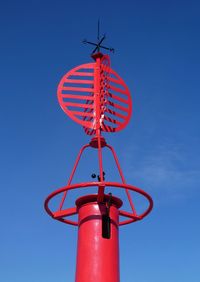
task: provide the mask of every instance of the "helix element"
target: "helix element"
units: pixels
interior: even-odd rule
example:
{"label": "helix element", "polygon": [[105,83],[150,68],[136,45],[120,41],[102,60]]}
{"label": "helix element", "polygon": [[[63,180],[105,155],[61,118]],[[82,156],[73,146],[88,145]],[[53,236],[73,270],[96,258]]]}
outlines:
{"label": "helix element", "polygon": [[123,80],[115,71],[111,69],[110,64],[109,56],[103,55],[100,61],[96,61],[93,63],[84,64],[74,68],[64,75],[59,84],[57,94],[59,103],[64,112],[75,121],[83,126],[87,135],[94,135],[97,129],[107,132],[115,132],[123,129],[129,122],[132,110],[131,96],[128,88]]}

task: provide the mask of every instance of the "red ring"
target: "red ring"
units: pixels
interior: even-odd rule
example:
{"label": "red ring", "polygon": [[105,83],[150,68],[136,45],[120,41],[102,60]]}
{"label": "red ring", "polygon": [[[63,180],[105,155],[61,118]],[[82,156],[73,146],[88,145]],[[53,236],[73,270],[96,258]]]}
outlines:
{"label": "red ring", "polygon": [[[133,191],[142,195],[148,200],[149,204],[148,208],[140,215],[136,217],[138,218],[127,219],[129,220],[121,221],[119,224],[119,226],[128,224],[136,221],[141,220],[150,213],[153,207],[153,201],[151,197],[151,196],[141,189],[131,185],[115,182],[87,182],[83,183],[80,183],[67,186],[65,186],[51,193],[46,199],[44,205],[46,211],[49,215],[55,219],[53,213],[50,209],[49,207],[49,203],[52,198],[63,192],[79,188],[87,188],[93,186],[100,186],[111,187],[111,186],[116,188],[127,189]],[[58,218],[60,219],[56,219],[57,220],[71,225],[78,226],[78,222],[77,222],[62,218]]]}

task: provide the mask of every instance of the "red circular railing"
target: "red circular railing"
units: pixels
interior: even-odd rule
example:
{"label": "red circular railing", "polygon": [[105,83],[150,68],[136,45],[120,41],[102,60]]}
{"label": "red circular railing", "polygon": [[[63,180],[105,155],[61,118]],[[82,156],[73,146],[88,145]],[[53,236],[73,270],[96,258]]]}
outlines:
{"label": "red circular railing", "polygon": [[45,201],[45,208],[48,214],[54,218],[55,219],[65,223],[77,226],[78,222],[67,219],[67,217],[77,214],[77,207],[73,207],[65,209],[60,209],[56,211],[52,211],[49,206],[51,199],[62,193],[66,192],[70,190],[78,189],[82,189],[92,187],[112,187],[120,189],[125,189],[130,191],[135,192],[145,197],[148,202],[148,206],[146,210],[139,214],[138,215],[135,211],[131,213],[121,209],[119,211],[119,215],[125,217],[129,218],[128,219],[120,222],[119,225],[123,225],[131,223],[142,219],[149,214],[153,207],[153,201],[149,194],[148,194],[144,191],[141,189],[131,185],[115,182],[85,182],[87,183],[72,184],[74,185],[65,186],[55,191],[48,196]]}

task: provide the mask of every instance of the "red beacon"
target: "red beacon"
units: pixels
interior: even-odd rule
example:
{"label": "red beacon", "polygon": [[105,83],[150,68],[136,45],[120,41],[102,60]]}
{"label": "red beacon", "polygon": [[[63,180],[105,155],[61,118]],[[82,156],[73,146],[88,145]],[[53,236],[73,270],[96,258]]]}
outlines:
{"label": "red beacon", "polygon": [[[130,119],[132,110],[132,105],[131,96],[128,88],[123,80],[110,66],[110,59],[108,55],[104,55],[99,51],[102,40],[100,40],[96,47],[93,53],[92,57],[94,61],[74,68],[65,74],[59,83],[57,93],[59,103],[64,112],[72,119],[83,127],[86,134],[92,137],[90,142],[81,148],[68,181],[67,185],[55,191],[48,196],[45,201],[45,209],[52,218],[67,224],[73,225],[78,227],[78,237],[76,271],[76,282],[120,282],[119,267],[119,245],[118,234],[120,226],[132,223],[141,220],[151,212],[153,205],[152,198],[144,191],[134,186],[127,184],[114,149],[111,145],[107,144],[105,139],[102,135],[103,131],[112,133],[123,129],[128,123]],[[99,169],[98,181],[91,181],[73,184],[71,184],[82,154],[87,149],[93,149],[97,150]],[[102,154],[102,149],[106,147],[110,150],[116,163],[116,167],[121,178],[121,182],[115,182],[105,181]],[[75,201],[75,205],[69,208],[64,208],[68,191],[76,189],[86,190],[91,187],[94,189],[94,193],[85,195],[80,197]],[[141,213],[137,212],[131,197],[131,192],[137,193],[146,198],[148,204],[146,209]],[[108,192],[112,188],[115,192],[118,189],[124,190],[128,201],[131,212],[127,209],[123,209],[123,201],[117,197]],[[56,210],[50,209],[50,203],[53,198],[58,196],[62,197],[60,203]],[[78,214],[78,220],[74,221],[69,217]]]}

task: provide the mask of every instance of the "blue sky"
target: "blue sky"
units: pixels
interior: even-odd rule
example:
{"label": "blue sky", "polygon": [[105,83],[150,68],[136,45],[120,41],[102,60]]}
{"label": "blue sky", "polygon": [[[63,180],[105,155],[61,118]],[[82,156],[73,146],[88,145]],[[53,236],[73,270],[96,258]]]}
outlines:
{"label": "blue sky", "polygon": [[[126,129],[116,134],[107,135],[107,140],[117,151],[127,182],[142,188],[151,194],[154,200],[154,211],[142,221],[122,228],[120,232],[121,274],[121,281],[128,282],[136,281],[145,282],[200,282],[200,250],[199,245],[200,231],[199,222],[200,146],[199,114],[200,92],[200,40],[199,36],[200,20],[200,1],[127,1],[38,1],[5,1],[1,4],[0,15],[1,52],[0,53],[1,143],[1,185],[0,280],[8,282],[55,282],[74,281],[77,229],[52,220],[43,210],[43,201],[48,194],[56,189],[65,185],[79,148],[89,140],[79,125],[70,120],[62,111],[57,103],[56,90],[59,80],[68,70],[80,64],[90,62],[90,47],[81,44],[81,39],[95,40],[98,16],[102,20],[101,31],[107,33],[106,45],[115,47],[116,51],[111,57],[112,68],[121,75],[129,87],[133,100],[133,113],[131,121]],[[85,155],[76,176],[77,182],[87,180],[95,167],[92,153]],[[112,160],[106,155],[107,175],[112,181],[115,177]]]}

